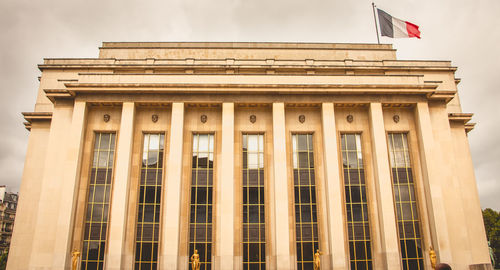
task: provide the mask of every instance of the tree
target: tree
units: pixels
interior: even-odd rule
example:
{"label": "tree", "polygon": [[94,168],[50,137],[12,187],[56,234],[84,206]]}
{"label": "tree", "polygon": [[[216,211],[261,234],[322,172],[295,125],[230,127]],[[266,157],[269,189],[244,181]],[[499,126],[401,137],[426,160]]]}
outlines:
{"label": "tree", "polygon": [[500,268],[500,212],[497,212],[489,208],[482,210],[484,223],[488,240],[490,242],[490,246],[493,250],[495,258],[495,268]]}
{"label": "tree", "polygon": [[9,250],[8,247],[0,257],[0,270],[5,270],[6,268],[7,261],[8,257]]}

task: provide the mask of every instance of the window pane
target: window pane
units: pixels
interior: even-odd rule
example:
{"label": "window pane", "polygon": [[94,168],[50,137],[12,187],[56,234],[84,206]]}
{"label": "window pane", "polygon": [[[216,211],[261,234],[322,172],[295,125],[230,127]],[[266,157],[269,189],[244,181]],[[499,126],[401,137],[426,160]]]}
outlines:
{"label": "window pane", "polygon": [[149,147],[149,151],[159,150],[159,134],[153,134],[150,136]]}
{"label": "window pane", "polygon": [[246,151],[253,152],[257,152],[258,150],[258,139],[256,135],[249,135],[248,138],[248,150]]}
{"label": "window pane", "polygon": [[206,135],[198,135],[199,137],[199,146],[198,152],[208,152],[209,144],[208,135],[204,134]]}

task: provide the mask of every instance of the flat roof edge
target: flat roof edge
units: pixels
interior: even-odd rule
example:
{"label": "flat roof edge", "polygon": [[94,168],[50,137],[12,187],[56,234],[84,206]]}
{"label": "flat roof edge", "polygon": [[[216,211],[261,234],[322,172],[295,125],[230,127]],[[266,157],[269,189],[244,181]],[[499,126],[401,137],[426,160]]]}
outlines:
{"label": "flat roof edge", "polygon": [[101,49],[133,48],[196,48],[205,49],[209,48],[214,49],[218,49],[231,48],[236,49],[240,48],[249,49],[320,49],[355,49],[394,50],[392,44],[360,43],[319,43],[303,42],[305,43],[297,42],[103,42]]}

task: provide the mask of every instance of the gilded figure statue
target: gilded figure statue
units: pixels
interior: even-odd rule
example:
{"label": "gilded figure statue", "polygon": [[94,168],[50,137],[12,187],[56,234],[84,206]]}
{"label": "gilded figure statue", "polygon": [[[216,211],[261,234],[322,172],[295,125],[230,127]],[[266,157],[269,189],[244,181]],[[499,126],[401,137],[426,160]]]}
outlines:
{"label": "gilded figure statue", "polygon": [[323,253],[318,250],[320,249],[317,249],[316,254],[315,252],[313,260],[314,270],[320,270],[321,267],[320,262],[320,255]]}
{"label": "gilded figure statue", "polygon": [[194,253],[191,257],[192,270],[199,270],[200,268],[200,264],[199,255],[197,249],[196,250],[195,248]]}
{"label": "gilded figure statue", "polygon": [[437,259],[436,253],[433,248],[434,247],[430,246],[429,251],[429,255],[432,269],[436,269],[436,265]]}
{"label": "gilded figure statue", "polygon": [[79,258],[81,253],[75,249],[74,251],[73,249],[72,256],[72,270],[77,270]]}

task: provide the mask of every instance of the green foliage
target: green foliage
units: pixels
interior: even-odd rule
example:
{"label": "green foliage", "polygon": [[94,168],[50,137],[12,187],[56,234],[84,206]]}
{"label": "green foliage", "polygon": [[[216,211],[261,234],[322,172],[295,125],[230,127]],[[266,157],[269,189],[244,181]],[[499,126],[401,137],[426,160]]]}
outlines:
{"label": "green foliage", "polygon": [[500,212],[497,212],[489,208],[482,210],[484,223],[488,240],[490,242],[490,246],[493,250],[495,258],[495,264],[496,262],[495,268],[500,268]]}
{"label": "green foliage", "polygon": [[0,256],[0,270],[5,270],[6,268],[6,267],[8,256],[9,251],[8,248],[7,248],[4,253]]}

